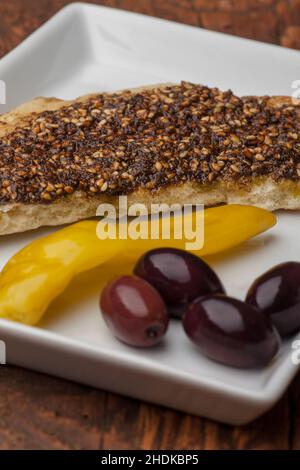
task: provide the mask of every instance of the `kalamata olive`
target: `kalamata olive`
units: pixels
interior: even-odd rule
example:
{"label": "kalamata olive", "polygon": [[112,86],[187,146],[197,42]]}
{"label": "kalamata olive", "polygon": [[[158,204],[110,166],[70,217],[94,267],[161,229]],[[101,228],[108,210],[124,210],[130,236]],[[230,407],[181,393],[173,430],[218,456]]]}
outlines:
{"label": "kalamata olive", "polygon": [[171,248],[160,248],[149,251],[139,259],[134,269],[134,273],[138,276],[146,280],[156,288],[166,303],[170,314],[177,318],[181,318],[189,302],[200,296],[215,293],[225,293],[223,285],[214,271],[202,260],[198,257],[188,252],[182,250]]}
{"label": "kalamata olive", "polygon": [[159,342],[166,332],[168,327],[169,317],[165,303],[157,291],[148,283],[144,280],[134,276],[127,275],[117,278],[111,282],[103,289],[100,300],[100,306],[105,322],[118,339],[132,346],[146,347],[151,346]]}
{"label": "kalamata olive", "polygon": [[209,295],[194,300],[189,306],[183,318],[183,326],[188,336],[200,349],[202,353],[211,359],[227,365],[242,368],[264,367],[274,357],[279,348],[280,340],[278,333],[268,317],[264,315],[253,307],[236,299],[222,295]]}
{"label": "kalamata olive", "polygon": [[295,333],[300,330],[300,262],[287,262],[278,265],[269,270],[256,279],[248,291],[246,298],[247,303],[256,307],[263,313],[270,317],[282,337]]}

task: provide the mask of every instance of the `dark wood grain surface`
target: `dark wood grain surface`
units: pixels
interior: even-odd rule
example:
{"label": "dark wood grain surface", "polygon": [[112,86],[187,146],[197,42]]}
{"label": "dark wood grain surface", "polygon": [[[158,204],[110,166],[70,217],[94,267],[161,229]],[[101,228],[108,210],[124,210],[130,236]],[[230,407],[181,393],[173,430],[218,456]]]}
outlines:
{"label": "dark wood grain surface", "polygon": [[[265,415],[246,427],[233,427],[222,425],[206,420],[105,392],[74,384],[65,381],[9,366],[0,367],[0,449],[177,449],[300,449],[300,375],[294,382],[279,403]],[[108,0],[91,2],[138,12],[211,29],[300,49],[300,0]],[[8,52],[69,1],[64,0],[0,0],[0,58]]]}

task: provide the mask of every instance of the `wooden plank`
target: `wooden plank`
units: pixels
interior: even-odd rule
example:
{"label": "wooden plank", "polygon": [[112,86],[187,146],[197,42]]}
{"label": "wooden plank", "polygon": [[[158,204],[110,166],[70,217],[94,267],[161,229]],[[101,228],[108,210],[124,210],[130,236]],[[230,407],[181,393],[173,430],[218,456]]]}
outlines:
{"label": "wooden plank", "polygon": [[[300,376],[296,380],[290,390],[272,411],[250,425],[243,427],[231,427],[119,396],[16,368],[6,366],[0,368],[0,449],[87,449],[116,448],[165,449],[285,449],[291,447],[300,450]],[[108,0],[91,2],[142,13],[279,44],[300,49],[300,0],[207,0]],[[0,0],[0,57],[8,52],[70,0]]]}
{"label": "wooden plank", "polygon": [[100,448],[102,428],[104,424],[106,393],[54,378],[17,368],[5,366],[0,366],[0,449],[95,449]]}
{"label": "wooden plank", "polygon": [[[113,394],[100,391],[18,368],[5,366],[0,368],[0,449],[106,449],[201,449],[288,449],[290,436],[289,417],[290,409],[287,394],[272,411],[248,426],[234,427],[218,424],[211,421]],[[299,431],[293,439],[294,448],[299,447]],[[294,426],[299,423],[299,409],[297,409]],[[294,388],[296,399],[300,379]],[[297,408],[299,400],[295,400]]]}
{"label": "wooden plank", "polygon": [[[278,43],[288,47],[300,48],[300,5],[299,0],[248,0],[148,0],[91,0],[91,3],[115,7],[194,25],[269,42]],[[9,51],[45,21],[66,4],[71,3],[71,0],[20,0],[0,0],[0,57]]]}

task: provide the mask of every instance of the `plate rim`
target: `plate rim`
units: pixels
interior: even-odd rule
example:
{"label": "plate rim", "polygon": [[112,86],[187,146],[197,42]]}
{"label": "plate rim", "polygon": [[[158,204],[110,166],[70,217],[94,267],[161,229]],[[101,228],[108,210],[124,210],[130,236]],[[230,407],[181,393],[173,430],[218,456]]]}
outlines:
{"label": "plate rim", "polygon": [[[105,10],[115,15],[130,17],[142,17],[150,22],[171,23],[177,27],[196,30],[201,30],[201,34],[209,35],[213,37],[226,36],[236,42],[249,43],[254,44],[258,47],[278,49],[288,54],[295,54],[299,57],[300,51],[289,49],[276,45],[209,30],[168,20],[115,8],[80,2],[75,2],[65,6],[56,13],[12,50],[0,59],[0,77],[2,69],[13,66],[13,62],[18,60],[18,56],[31,49],[32,44],[40,38],[53,34],[52,29],[54,25],[62,24],[73,14],[84,13],[88,10]],[[287,355],[279,366],[272,372],[263,386],[257,390],[249,390],[236,385],[232,385],[213,380],[208,377],[192,380],[192,373],[181,371],[179,375],[171,370],[167,370],[168,374],[173,379],[183,380],[206,389],[228,394],[233,397],[241,398],[250,402],[267,408],[271,406],[280,398],[299,369],[290,359],[290,355]],[[0,319],[0,337],[3,332],[13,336],[17,339],[19,337],[27,341],[40,341],[46,346],[57,344],[63,349],[63,345],[71,351],[79,350],[84,354],[93,356],[104,361],[109,361],[113,363],[124,364],[128,367],[148,369],[148,373],[165,374],[167,366],[154,367],[149,364],[139,364],[126,357],[122,356],[120,352],[113,354],[107,351],[100,346],[94,346],[45,329],[19,324],[9,320]],[[300,336],[294,336],[293,341],[300,337]]]}

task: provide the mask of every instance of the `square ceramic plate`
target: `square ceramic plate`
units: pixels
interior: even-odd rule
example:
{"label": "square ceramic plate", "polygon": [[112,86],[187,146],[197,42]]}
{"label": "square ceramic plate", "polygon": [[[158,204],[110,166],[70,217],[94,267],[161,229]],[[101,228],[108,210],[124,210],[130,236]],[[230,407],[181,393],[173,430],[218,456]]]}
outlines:
{"label": "square ceramic plate", "polygon": [[[0,61],[0,78],[7,83],[7,106],[1,106],[2,112],[36,96],[55,96],[67,99],[90,92],[112,90],[153,83],[187,80],[219,87],[223,89],[232,88],[237,94],[291,94],[291,82],[300,77],[300,56],[298,52],[125,12],[83,4],[74,4],[65,8],[8,55]],[[174,321],[164,344],[154,350],[137,350],[126,347],[113,338],[104,325],[98,310],[99,285],[86,276],[76,280],[60,298],[54,302],[41,324],[34,328],[0,320],[0,338],[6,341],[8,362],[160,404],[230,423],[246,423],[270,408],[282,394],[298,370],[291,360],[291,341],[285,343],[278,356],[267,369],[252,371],[242,371],[219,365],[204,358],[183,334],[180,324]],[[252,279],[273,265],[286,260],[300,260],[300,216],[296,212],[278,214],[278,224],[273,230],[224,255],[209,260],[222,278],[229,293],[242,299]],[[0,241],[0,267],[19,249],[34,238],[50,231],[40,230],[29,233],[4,237]]]}

